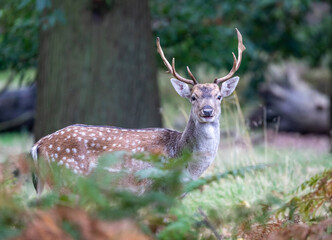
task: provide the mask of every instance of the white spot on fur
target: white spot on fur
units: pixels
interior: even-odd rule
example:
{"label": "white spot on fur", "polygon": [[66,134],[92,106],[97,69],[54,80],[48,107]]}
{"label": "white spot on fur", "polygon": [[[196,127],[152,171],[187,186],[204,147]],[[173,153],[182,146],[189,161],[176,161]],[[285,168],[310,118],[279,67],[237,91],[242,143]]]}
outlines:
{"label": "white spot on fur", "polygon": [[52,149],[53,145],[51,145],[53,144],[49,145],[49,148]]}
{"label": "white spot on fur", "polygon": [[66,150],[67,153],[70,153],[70,149],[68,147]]}
{"label": "white spot on fur", "polygon": [[77,153],[77,149],[76,148],[72,148],[72,152],[75,153]]}
{"label": "white spot on fur", "polygon": [[81,137],[76,138],[79,140],[77,141],[81,141]]}
{"label": "white spot on fur", "polygon": [[90,162],[89,168],[88,172],[89,172],[94,168],[96,167],[96,164],[92,162]]}
{"label": "white spot on fur", "polygon": [[58,158],[58,154],[55,153],[54,156],[56,158]]}
{"label": "white spot on fur", "polygon": [[107,147],[108,146],[103,146],[104,151]]}
{"label": "white spot on fur", "polygon": [[108,171],[109,172],[119,172],[122,170],[111,168],[105,167],[104,169]]}
{"label": "white spot on fur", "polygon": [[59,147],[57,147],[57,151],[60,151],[62,149]]}
{"label": "white spot on fur", "polygon": [[33,161],[37,164],[38,157],[38,153],[37,149],[38,149],[37,145],[36,145],[32,147],[31,151],[31,155],[33,159]]}
{"label": "white spot on fur", "polygon": [[63,165],[63,161],[61,159],[58,163],[58,165]]}

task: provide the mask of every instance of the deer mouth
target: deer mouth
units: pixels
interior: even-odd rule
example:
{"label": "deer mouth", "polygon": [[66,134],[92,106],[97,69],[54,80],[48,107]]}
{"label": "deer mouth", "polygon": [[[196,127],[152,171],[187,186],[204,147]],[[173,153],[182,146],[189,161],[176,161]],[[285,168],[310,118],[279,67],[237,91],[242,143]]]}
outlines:
{"label": "deer mouth", "polygon": [[200,115],[200,120],[201,118],[202,122],[210,122],[214,120],[214,116],[212,115]]}
{"label": "deer mouth", "polygon": [[204,115],[200,117],[208,119],[210,119],[214,117],[215,116],[210,115],[208,116]]}

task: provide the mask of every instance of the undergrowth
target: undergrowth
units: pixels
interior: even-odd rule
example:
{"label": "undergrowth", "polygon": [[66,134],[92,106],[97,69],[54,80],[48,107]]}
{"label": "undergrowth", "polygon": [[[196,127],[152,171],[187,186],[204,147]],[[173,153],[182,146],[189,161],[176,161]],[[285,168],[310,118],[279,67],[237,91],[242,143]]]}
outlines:
{"label": "undergrowth", "polygon": [[[171,159],[168,163],[156,156],[137,155],[134,157],[154,164],[151,169],[139,171],[136,176],[139,180],[150,179],[153,183],[145,194],[137,194],[113,184],[123,177],[128,173],[111,174],[107,173],[107,167],[111,166],[123,157],[123,153],[114,153],[101,158],[98,166],[89,176],[85,177],[74,174],[69,169],[61,168],[54,164],[50,167],[46,161],[42,169],[54,183],[54,187],[40,197],[34,196],[27,197],[26,191],[21,190],[26,187],[26,181],[6,170],[10,169],[11,163],[3,163],[0,185],[0,235],[2,239],[17,237],[17,239],[41,239],[45,236],[51,236],[64,239],[105,239],[109,236],[115,236],[115,239],[129,239],[134,235],[127,235],[135,232],[135,239],[235,239],[241,236],[247,236],[254,228],[276,224],[278,230],[284,227],[299,221],[315,223],[331,217],[332,175],[332,169],[326,170],[303,182],[294,192],[284,193],[271,192],[269,196],[260,196],[258,201],[251,203],[244,200],[232,202],[226,207],[210,194],[210,190],[222,192],[217,186],[229,186],[230,182],[244,181],[248,178],[256,178],[275,168],[275,164],[267,164],[259,163],[255,165],[245,166],[207,175],[195,181],[183,181],[183,167],[190,158],[190,154],[185,154],[181,159]],[[207,204],[204,197],[211,198],[211,202]],[[193,196],[200,203],[196,206]],[[188,195],[183,198],[184,192]]]}
{"label": "undergrowth", "polygon": [[[248,239],[310,239],[310,234],[320,229],[319,235],[328,235],[332,233],[331,220],[332,170],[331,155],[307,150],[277,149],[269,145],[264,130],[261,144],[253,146],[250,135],[246,127],[237,97],[236,95],[223,101],[221,125],[222,133],[221,146],[214,163],[199,180],[187,182],[183,181],[183,167],[190,158],[188,153],[179,159],[172,159],[166,162],[156,156],[135,155],[141,160],[150,161],[153,167],[137,173],[136,177],[142,181],[150,179],[153,183],[145,194],[137,194],[120,187],[116,184],[126,173],[111,174],[105,169],[123,158],[123,153],[115,153],[103,157],[94,171],[88,177],[78,176],[67,169],[59,168],[56,164],[44,172],[53,179],[54,186],[38,198],[32,187],[29,166],[21,166],[27,163],[27,156],[13,157],[11,152],[21,153],[27,151],[31,145],[31,137],[27,135],[3,135],[0,139],[0,222],[0,239],[88,239]],[[167,103],[163,105],[168,113],[164,115],[166,126],[175,129],[183,129],[183,119],[188,118],[185,104],[176,102],[181,107],[182,117],[179,118],[178,110],[173,106],[171,115]],[[273,232],[284,234],[273,238]],[[300,232],[307,232],[306,236],[302,238]],[[18,144],[17,138],[25,138]]]}

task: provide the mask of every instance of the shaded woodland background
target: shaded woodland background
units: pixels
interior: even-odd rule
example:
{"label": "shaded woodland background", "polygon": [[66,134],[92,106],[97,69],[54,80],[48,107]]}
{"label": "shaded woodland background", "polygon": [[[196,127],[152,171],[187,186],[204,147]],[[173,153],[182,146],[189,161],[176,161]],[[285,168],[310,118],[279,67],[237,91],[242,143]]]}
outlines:
{"label": "shaded woodland background", "polygon": [[[120,239],[236,239],[307,239],[311,237],[330,237],[332,213],[331,156],[330,152],[332,87],[331,73],[332,61],[331,51],[332,7],[330,1],[294,0],[233,1],[203,0],[139,0],[91,0],[71,1],[49,0],[5,0],[0,3],[0,237],[21,239],[35,239],[47,236],[64,239],[105,239],[108,235]],[[246,49],[238,75],[242,78],[235,94],[222,102],[221,145],[215,163],[202,178],[186,185],[180,179],[180,167],[176,164],[162,164],[153,158],[147,160],[158,162],[153,170],[141,174],[156,181],[153,191],[141,197],[109,187],[110,176],[101,168],[114,162],[121,156],[116,154],[102,160],[100,169],[85,179],[56,167],[52,176],[59,185],[67,184],[72,193],[65,195],[55,189],[37,199],[32,188],[27,153],[34,141],[62,127],[75,123],[118,126],[131,128],[154,127],[167,127],[183,130],[191,106],[178,96],[170,85],[169,76],[156,50],[155,39],[159,36],[167,59],[175,57],[177,70],[185,75],[185,66],[189,66],[199,82],[210,82],[229,71],[232,65],[232,52],[237,50],[236,27],[241,31]],[[190,192],[184,199],[177,198],[183,191]],[[191,156],[183,156],[182,163]]]}
{"label": "shaded woodland background", "polygon": [[[230,1],[143,1],[139,3],[95,0],[80,1],[74,4],[48,0],[14,0],[1,3],[0,69],[8,73],[8,83],[18,75],[22,86],[35,81],[38,85],[35,121],[35,131],[36,139],[67,125],[78,122],[90,124],[113,125],[127,127],[150,127],[161,126],[160,103],[157,85],[157,69],[164,70],[155,50],[155,37],[160,37],[167,56],[176,58],[177,68],[183,70],[187,64],[197,74],[200,70],[218,76],[231,68],[232,60],[230,52],[236,50],[235,26],[240,29],[244,37],[247,49],[239,74],[242,78],[241,101],[245,107],[257,99],[262,88],[262,83],[268,81],[268,67],[275,64],[283,65],[279,71],[281,76],[271,76],[284,85],[292,85],[297,88],[298,83],[288,83],[289,75],[299,74],[297,81],[311,82],[310,88],[317,89],[325,94],[330,95],[331,37],[331,6],[326,1],[255,1],[239,3]],[[319,125],[324,125],[322,132],[328,133],[329,104],[326,99],[320,100],[311,109],[306,107],[305,102],[315,101],[314,93],[297,94],[297,89],[292,91],[286,86],[289,92],[283,95],[296,95],[302,103],[294,103],[293,109],[302,108],[307,116],[318,116],[322,107],[324,113],[323,120],[312,119]],[[290,61],[295,61],[309,71],[300,72],[297,66],[287,66]],[[200,81],[205,83],[213,81],[202,74]],[[268,119],[277,119],[278,113],[268,115]],[[272,89],[265,95],[271,95],[278,90]],[[292,113],[291,109],[286,111],[285,115]],[[265,99],[268,106],[270,99]],[[290,68],[294,73],[288,73]]]}

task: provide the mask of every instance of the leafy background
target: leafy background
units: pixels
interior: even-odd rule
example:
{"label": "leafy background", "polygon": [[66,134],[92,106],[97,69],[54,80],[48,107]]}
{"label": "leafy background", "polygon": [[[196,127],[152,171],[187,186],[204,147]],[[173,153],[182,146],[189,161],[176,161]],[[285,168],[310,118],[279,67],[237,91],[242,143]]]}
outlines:
{"label": "leafy background", "polygon": [[[103,164],[113,164],[122,156],[115,154],[104,159],[94,173],[87,178],[78,177],[54,166],[52,178],[60,185],[37,198],[32,187],[29,167],[26,154],[32,144],[32,136],[27,133],[2,134],[0,138],[1,165],[0,163],[0,238],[33,239],[51,237],[59,239],[104,239],[108,236],[113,236],[117,239],[218,239],[267,239],[267,234],[274,231],[283,233],[278,239],[307,239],[309,235],[301,238],[303,232],[310,232],[311,236],[331,236],[331,198],[332,194],[331,175],[331,155],[325,151],[290,146],[284,150],[269,144],[264,131],[264,142],[255,147],[248,136],[254,134],[247,130],[237,96],[223,102],[224,116],[222,126],[226,133],[222,143],[225,148],[219,151],[214,165],[202,179],[188,183],[181,182],[180,166],[166,166],[158,163],[157,159],[145,159],[156,163],[153,172],[142,172],[140,176],[154,178],[155,186],[148,194],[140,196],[111,187],[112,177],[104,173]],[[242,99],[251,99],[255,97],[258,86],[264,79],[264,73],[269,63],[295,59],[306,62],[310,67],[319,66],[327,68],[331,65],[331,6],[327,1],[293,0],[236,1],[198,0],[165,1],[150,0],[153,35],[161,37],[166,56],[175,56],[178,69],[184,69],[186,64],[200,77],[200,81],[209,81],[232,67],[231,51],[236,51],[235,27],[239,28],[244,38],[247,49],[239,74],[246,74],[248,88]],[[0,1],[0,75],[3,83],[13,72],[15,76],[14,85],[21,85],[34,80],[38,55],[39,39],[37,31],[51,28],[59,24],[66,24],[66,18],[60,8],[49,12],[52,0],[12,0]],[[171,98],[170,89],[166,87],[166,76],[160,73],[159,79],[167,127],[177,127],[176,118],[167,118],[167,116],[176,116],[174,108],[179,105],[185,119],[187,106]],[[70,194],[64,194],[59,190],[64,186],[70,190]],[[185,191],[189,192],[184,199],[178,197]],[[112,7],[113,1],[106,1],[107,6]],[[182,162],[186,162],[189,156],[183,156]],[[159,66],[164,72],[164,67],[159,60]]]}

